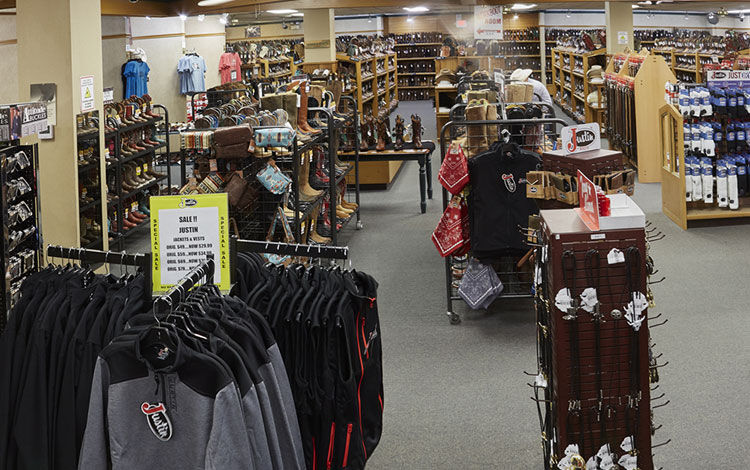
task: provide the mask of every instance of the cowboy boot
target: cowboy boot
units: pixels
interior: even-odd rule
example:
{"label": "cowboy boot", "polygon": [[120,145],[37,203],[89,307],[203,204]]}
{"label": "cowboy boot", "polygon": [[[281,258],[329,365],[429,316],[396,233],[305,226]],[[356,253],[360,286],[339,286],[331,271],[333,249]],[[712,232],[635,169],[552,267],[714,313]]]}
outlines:
{"label": "cowboy boot", "polygon": [[367,136],[367,124],[365,119],[362,119],[359,126],[359,145],[361,151],[365,151],[369,148],[368,144],[369,140]]}
{"label": "cowboy boot", "polygon": [[[467,125],[467,145],[470,156],[476,155],[487,148],[487,139],[485,126],[477,125]],[[487,106],[476,100],[470,102],[467,106],[465,112],[466,121],[479,121],[486,120]]]}
{"label": "cowboy boot", "polygon": [[422,131],[421,120],[420,116],[416,115],[411,115],[412,125],[412,143],[415,148],[422,148]]}
{"label": "cowboy boot", "polygon": [[[487,143],[488,146],[498,140],[499,136],[498,129],[498,125],[487,125],[485,128]],[[497,109],[496,105],[485,102],[486,106],[486,120],[497,120],[498,118]]]}
{"label": "cowboy boot", "polygon": [[403,137],[405,128],[404,127],[404,120],[399,114],[396,118],[394,128],[394,133],[395,143],[394,147],[397,151],[403,149],[404,143]]}
{"label": "cowboy boot", "polygon": [[381,151],[385,150],[386,143],[385,139],[386,135],[386,129],[385,124],[382,117],[377,118],[377,137],[376,150]]}
{"label": "cowboy boot", "polygon": [[376,136],[375,121],[372,116],[366,116],[365,121],[367,131],[365,135],[367,142],[367,147],[372,148],[376,146]]}
{"label": "cowboy boot", "polygon": [[304,131],[308,133],[314,134],[318,134],[323,131],[314,128],[309,125],[307,119],[308,101],[308,97],[305,88],[304,84],[299,87],[300,101],[300,105],[297,118],[298,128],[300,128]]}
{"label": "cowboy boot", "polygon": [[302,164],[300,166],[298,180],[300,196],[300,201],[311,201],[317,199],[324,191],[317,190],[312,187],[309,182],[310,166],[310,158],[305,154]]}

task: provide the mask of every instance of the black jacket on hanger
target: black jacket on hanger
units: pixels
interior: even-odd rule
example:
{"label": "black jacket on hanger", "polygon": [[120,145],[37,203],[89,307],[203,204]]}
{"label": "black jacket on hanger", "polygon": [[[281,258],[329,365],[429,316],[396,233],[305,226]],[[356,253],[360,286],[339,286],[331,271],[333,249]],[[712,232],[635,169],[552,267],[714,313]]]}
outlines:
{"label": "black jacket on hanger", "polygon": [[528,223],[528,216],[539,212],[534,200],[526,198],[526,173],[537,169],[542,162],[537,154],[524,150],[515,143],[495,143],[488,151],[468,160],[471,189],[468,200],[470,224],[471,246],[474,257],[484,261],[492,261],[510,250],[522,250],[527,249],[525,238],[520,232],[519,227],[526,227]]}

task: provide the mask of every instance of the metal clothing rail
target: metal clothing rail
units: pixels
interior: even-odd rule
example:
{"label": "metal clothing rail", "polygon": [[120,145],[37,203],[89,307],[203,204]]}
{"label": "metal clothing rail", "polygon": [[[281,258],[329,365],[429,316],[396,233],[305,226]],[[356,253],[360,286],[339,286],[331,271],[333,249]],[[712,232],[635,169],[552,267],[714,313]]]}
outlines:
{"label": "metal clothing rail", "polygon": [[151,253],[139,254],[129,254],[125,252],[115,252],[92,249],[63,247],[55,245],[48,245],[46,252],[48,258],[56,258],[72,260],[79,260],[83,264],[117,264],[127,266],[133,266],[141,268],[145,278],[144,285],[145,297],[149,302],[152,297],[152,280],[151,276],[152,262],[152,257]]}
{"label": "metal clothing rail", "polygon": [[270,242],[251,240],[245,240],[232,237],[230,244],[234,253],[240,252],[253,253],[264,253],[307,257],[346,260],[349,256],[349,248],[345,246],[305,245],[276,242]]}
{"label": "metal clothing rail", "polygon": [[[457,137],[457,128],[467,128],[473,126],[483,126],[492,125],[497,126],[499,130],[505,130],[510,126],[520,126],[549,127],[553,128],[550,132],[556,134],[556,126],[546,126],[550,124],[566,125],[564,121],[558,118],[537,118],[533,119],[480,120],[476,121],[452,120],[446,123],[440,131],[441,164],[445,157],[450,142]],[[461,322],[461,318],[453,309],[453,300],[462,299],[454,291],[452,279],[452,256],[446,256],[445,261],[445,282],[446,290],[447,314],[452,324],[457,324]],[[501,296],[506,298],[531,297],[531,291],[525,294],[508,292],[516,288],[521,288],[530,283],[522,283],[516,279],[509,283],[503,277],[517,275],[516,271],[498,272],[501,279],[506,286],[505,293]],[[443,187],[442,191],[444,211],[450,200],[448,191]],[[465,103],[453,106],[451,113],[460,107],[466,107]],[[510,137],[525,136],[523,132],[519,134],[511,134]],[[542,131],[543,135],[547,135],[548,131]]]}
{"label": "metal clothing rail", "polygon": [[212,255],[208,255],[207,259],[196,266],[168,291],[154,300],[154,312],[161,311],[162,306],[171,311],[179,302],[184,300],[188,292],[199,283],[204,278],[206,284],[213,284],[214,278],[215,262]]}

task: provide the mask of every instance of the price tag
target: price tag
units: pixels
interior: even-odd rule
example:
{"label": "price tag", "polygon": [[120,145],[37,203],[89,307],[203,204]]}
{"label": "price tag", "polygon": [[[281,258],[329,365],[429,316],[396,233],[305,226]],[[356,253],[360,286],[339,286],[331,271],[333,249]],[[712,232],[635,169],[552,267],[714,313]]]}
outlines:
{"label": "price tag", "polygon": [[209,161],[210,167],[210,171],[216,172],[218,169],[217,160],[215,159],[210,159]]}

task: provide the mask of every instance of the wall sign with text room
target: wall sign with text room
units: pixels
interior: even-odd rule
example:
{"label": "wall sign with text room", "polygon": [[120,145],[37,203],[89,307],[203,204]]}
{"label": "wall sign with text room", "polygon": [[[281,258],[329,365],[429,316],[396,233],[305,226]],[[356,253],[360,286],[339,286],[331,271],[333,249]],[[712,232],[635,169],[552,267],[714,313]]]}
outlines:
{"label": "wall sign with text room", "polygon": [[156,196],[150,198],[151,224],[153,292],[164,292],[177,283],[193,268],[212,254],[216,264],[214,275],[214,283],[223,291],[229,291],[231,283],[230,259],[229,255],[228,202],[226,193],[215,194]]}

